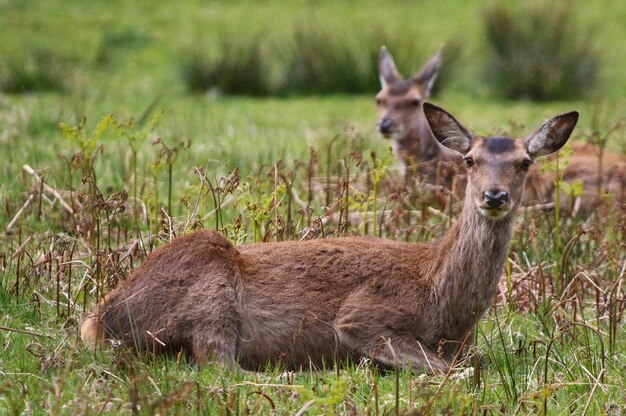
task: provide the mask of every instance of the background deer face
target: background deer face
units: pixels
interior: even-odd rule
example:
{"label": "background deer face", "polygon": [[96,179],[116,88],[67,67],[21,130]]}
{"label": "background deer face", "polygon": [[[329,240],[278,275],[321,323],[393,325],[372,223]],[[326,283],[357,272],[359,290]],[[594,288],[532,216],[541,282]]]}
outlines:
{"label": "background deer face", "polygon": [[465,196],[483,217],[495,219],[503,218],[514,212],[521,201],[527,173],[535,158],[558,151],[567,141],[578,120],[578,112],[572,112],[560,115],[545,122],[536,132],[524,139],[515,139],[503,137],[482,137],[474,135],[446,111],[429,103],[424,103],[424,112],[435,138],[443,145],[464,155],[468,173],[468,184]]}
{"label": "background deer face", "polygon": [[436,79],[441,59],[440,52],[431,58],[418,74],[409,79],[404,79],[397,69],[393,58],[386,48],[382,46],[379,58],[379,74],[381,85],[381,90],[376,97],[376,102],[379,114],[379,119],[377,123],[377,130],[386,138],[391,138],[395,140],[405,140],[412,131],[416,131],[424,123],[421,109],[421,105],[428,97]]}

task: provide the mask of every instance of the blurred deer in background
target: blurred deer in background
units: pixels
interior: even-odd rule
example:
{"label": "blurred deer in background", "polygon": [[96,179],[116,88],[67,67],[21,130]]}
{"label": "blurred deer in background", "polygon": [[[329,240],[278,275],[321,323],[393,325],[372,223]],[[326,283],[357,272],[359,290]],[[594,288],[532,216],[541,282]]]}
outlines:
{"label": "blurred deer in background", "polygon": [[[441,63],[441,51],[437,54],[411,79],[405,80],[399,73],[391,55],[384,46],[379,55],[379,72],[382,90],[375,96],[380,118],[377,123],[378,130],[386,138],[392,139],[392,147],[402,173],[417,176],[428,185],[440,185],[433,189],[438,192],[442,187],[451,190],[454,195],[462,200],[465,182],[465,169],[458,155],[438,143],[429,128],[422,107],[423,101],[428,98]],[[562,209],[574,215],[589,215],[599,206],[608,201],[609,208],[616,205],[626,204],[626,156],[606,151],[600,157],[600,149],[590,144],[575,143],[573,155],[568,157],[567,165],[562,168],[562,181],[571,184],[580,181],[583,189],[581,195],[573,195],[562,191],[559,203]],[[553,208],[556,197],[555,171],[541,169],[535,165],[530,170],[524,201],[525,206],[537,205],[543,208]]]}
{"label": "blurred deer in background", "polygon": [[[620,210],[626,210],[626,156],[608,151],[602,151],[592,143],[576,143],[572,145],[573,153],[565,158],[566,164],[560,168],[561,181],[568,184],[574,184],[579,182],[582,188],[579,192],[571,193],[561,190],[559,203],[561,210],[573,216],[579,215],[585,217],[602,207],[602,211],[615,209]],[[556,189],[555,172],[551,170],[542,171],[539,167],[535,167],[529,174],[525,205],[540,204],[550,207],[556,203]],[[554,162],[554,156],[549,159]]]}
{"label": "blurred deer in background", "polygon": [[[392,56],[385,47],[382,46],[379,57],[379,75],[382,89],[376,96],[376,102],[379,114],[377,125],[378,131],[386,138],[392,140],[392,148],[403,175],[416,176],[428,184],[451,188],[456,174],[463,171],[461,155],[439,144],[434,138],[421,106],[429,97],[437,77],[441,62],[441,50],[429,60],[421,70],[409,79],[404,79],[397,69]],[[461,181],[459,186],[464,187],[465,182]]]}
{"label": "blurred deer in background", "polygon": [[467,166],[468,181],[463,209],[459,218],[442,238],[428,243],[408,243],[368,237],[349,237],[233,246],[226,238],[214,231],[201,231],[179,238],[155,251],[129,279],[103,299],[81,325],[81,337],[92,346],[107,340],[120,340],[125,345],[136,350],[169,353],[185,352],[201,365],[211,361],[257,370],[270,363],[296,369],[338,364],[347,358],[358,359],[364,356],[383,365],[436,372],[449,370],[465,344],[472,342],[474,326],[491,304],[504,266],[516,211],[519,207],[527,174],[535,158],[554,152],[564,145],[576,124],[579,113],[573,112],[558,116],[544,123],[538,131],[524,139],[475,136],[443,109],[424,102],[424,114],[437,141],[457,153]]}

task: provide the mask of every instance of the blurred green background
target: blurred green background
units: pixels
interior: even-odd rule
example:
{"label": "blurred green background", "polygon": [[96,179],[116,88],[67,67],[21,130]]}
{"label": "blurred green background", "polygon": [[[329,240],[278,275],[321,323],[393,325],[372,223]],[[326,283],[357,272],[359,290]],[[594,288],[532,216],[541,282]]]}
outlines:
{"label": "blurred green background", "polygon": [[[191,152],[183,152],[174,168],[188,179],[192,166],[214,166],[218,172],[238,167],[246,176],[255,166],[306,157],[311,147],[319,149],[338,134],[358,137],[360,149],[373,149],[382,155],[390,146],[375,131],[376,114],[372,99],[379,89],[376,60],[380,46],[386,44],[406,77],[416,71],[444,44],[444,59],[433,101],[456,114],[461,121],[482,134],[495,131],[524,134],[557,113],[578,109],[582,114],[576,138],[584,140],[607,130],[625,116],[626,66],[626,3],[612,0],[589,2],[574,0],[559,4],[537,1],[520,4],[477,1],[321,1],[190,1],[182,3],[163,1],[120,1],[90,2],[66,0],[35,1],[0,0],[0,153],[5,160],[0,166],[0,191],[3,196],[21,193],[20,174],[23,163],[48,172],[46,179],[64,188],[59,152],[69,158],[76,149],[61,135],[58,124],[78,125],[84,116],[89,129],[110,113],[120,122],[131,120],[140,128],[158,111],[164,112],[157,130],[142,142],[137,162],[142,176],[150,176],[149,165],[156,151],[150,140],[161,136],[166,143],[191,142]],[[106,155],[96,163],[101,178],[118,190],[124,185],[128,143],[114,136],[106,144]],[[624,132],[616,132],[607,145],[615,151],[626,150]]]}

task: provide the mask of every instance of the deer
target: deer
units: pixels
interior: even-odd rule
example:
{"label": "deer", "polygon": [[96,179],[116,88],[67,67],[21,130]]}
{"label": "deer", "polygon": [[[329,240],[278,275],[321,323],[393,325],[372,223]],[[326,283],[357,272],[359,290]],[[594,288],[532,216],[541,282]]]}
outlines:
{"label": "deer", "polygon": [[506,259],[516,211],[520,205],[526,178],[534,160],[557,151],[566,143],[578,120],[578,111],[562,114],[543,123],[539,129],[525,138],[483,137],[471,132],[445,110],[430,103],[423,103],[424,114],[436,140],[459,154],[467,168],[468,180],[464,205],[458,218],[441,238],[427,243],[405,242],[362,236],[235,245],[216,231],[203,230],[179,237],[154,251],[131,276],[103,298],[81,323],[81,338],[89,345],[96,346],[115,341],[137,351],[171,354],[183,353],[200,366],[211,363],[254,371],[263,370],[267,364],[279,365],[286,369],[319,368],[352,360],[370,360],[380,366],[432,373],[450,371],[464,348],[472,342],[474,328],[492,303]]}
{"label": "deer", "polygon": [[[381,91],[375,96],[379,117],[376,126],[383,137],[392,140],[392,148],[402,175],[415,175],[427,185],[434,185],[435,192],[451,194],[459,200],[463,198],[465,179],[465,167],[458,153],[452,152],[436,140],[429,128],[421,105],[429,96],[441,64],[441,51],[431,58],[425,66],[409,80],[405,80],[397,70],[393,57],[383,45],[379,55],[379,72]],[[605,195],[609,195],[615,205],[626,204],[626,156],[608,151],[601,156],[599,149],[589,144],[574,143],[574,151],[562,173],[562,181],[569,183],[582,182],[583,192],[572,201],[570,195],[562,194],[559,203],[561,209],[573,215],[587,216],[606,201]],[[535,163],[529,173],[524,200],[525,207],[551,208],[556,202],[555,172],[544,172]]]}
{"label": "deer", "polygon": [[560,199],[556,202],[556,192],[555,173],[550,171],[544,172],[537,166],[532,169],[528,179],[526,204],[540,204],[540,206],[559,204],[561,210],[572,216],[587,217],[601,208],[602,213],[612,210],[623,211],[626,207],[626,156],[606,150],[602,152],[595,145],[588,143],[579,143],[573,142],[573,153],[566,158],[567,164],[560,173],[562,182],[572,184],[580,181],[583,192],[579,195],[572,195],[561,191]]}
{"label": "deer", "polygon": [[[379,74],[381,89],[375,99],[379,115],[376,125],[378,130],[384,138],[392,140],[391,146],[399,166],[400,174],[405,177],[416,176],[426,184],[449,188],[454,187],[454,179],[457,174],[464,172],[461,155],[443,146],[434,138],[423,111],[422,104],[429,98],[441,65],[442,49],[429,59],[422,69],[407,80],[401,75],[390,52],[383,45],[379,54]],[[465,182],[460,181],[458,186],[462,188]],[[456,194],[462,194],[462,190]]]}

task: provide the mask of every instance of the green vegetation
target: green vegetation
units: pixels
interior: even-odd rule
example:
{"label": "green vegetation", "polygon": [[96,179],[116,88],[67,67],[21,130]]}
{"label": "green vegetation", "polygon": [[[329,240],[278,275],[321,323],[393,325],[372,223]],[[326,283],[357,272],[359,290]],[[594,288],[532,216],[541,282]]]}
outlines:
{"label": "green vegetation", "polygon": [[25,93],[37,91],[62,91],[66,88],[64,79],[70,67],[66,61],[61,57],[49,50],[43,49],[32,51],[28,56],[16,58],[16,57],[6,63],[5,72],[0,80],[0,90],[10,93]]}
{"label": "green vegetation", "polygon": [[[237,75],[229,69],[242,49],[257,48],[245,66],[252,75],[267,63],[270,75],[258,88],[282,86],[279,67],[289,62],[294,32],[318,29],[325,37],[312,40],[308,55],[297,59],[314,61],[316,44],[328,43],[327,54],[345,50],[336,43],[350,42],[349,50],[360,49],[360,36],[367,37],[368,59],[374,59],[373,38],[387,44],[405,76],[416,70],[445,42],[452,51],[437,101],[478,132],[523,134],[537,127],[544,118],[576,108],[583,114],[575,138],[607,145],[610,150],[626,151],[626,132],[620,123],[625,118],[626,60],[622,47],[626,38],[626,5],[607,0],[569,3],[582,28],[594,28],[590,38],[599,47],[601,88],[592,91],[590,99],[542,103],[494,100],[482,77],[487,50],[483,21],[489,8],[479,1],[395,2],[383,6],[378,2],[188,2],[51,0],[47,2],[0,0],[0,158],[0,414],[150,413],[253,414],[293,414],[308,409],[308,414],[535,414],[623,414],[626,348],[623,313],[626,225],[623,215],[601,211],[584,220],[537,210],[521,213],[497,302],[480,325],[476,344],[457,373],[427,377],[405,371],[386,373],[358,362],[341,369],[285,375],[278,367],[255,375],[227,371],[214,364],[202,369],[182,359],[131,355],[120,349],[89,350],[77,338],[79,315],[130,274],[153,248],[182,233],[199,227],[220,229],[236,243],[324,237],[353,233],[424,242],[442,235],[458,212],[456,205],[446,212],[418,187],[399,188],[387,142],[374,133],[376,80],[359,79],[372,90],[361,96],[333,95],[262,99],[188,93],[193,78],[204,91],[203,77]],[[217,63],[220,49],[229,49],[234,58],[207,76],[202,58]],[[338,73],[352,58],[345,57],[329,70]],[[274,51],[283,61],[266,60],[268,50]],[[564,196],[575,196],[576,190],[561,186]],[[310,84],[300,91],[319,92]],[[49,77],[51,87],[37,86]],[[361,220],[385,212],[374,221]]]}
{"label": "green vegetation", "polygon": [[490,57],[485,66],[486,76],[497,93],[506,98],[529,98],[535,100],[548,100],[586,98],[596,90],[601,62],[599,55],[594,49],[590,31],[578,23],[571,3],[555,4],[532,2],[516,9],[500,3],[493,6],[488,12],[486,18],[486,30],[491,52]]}

